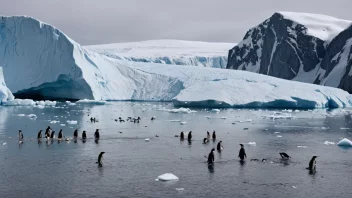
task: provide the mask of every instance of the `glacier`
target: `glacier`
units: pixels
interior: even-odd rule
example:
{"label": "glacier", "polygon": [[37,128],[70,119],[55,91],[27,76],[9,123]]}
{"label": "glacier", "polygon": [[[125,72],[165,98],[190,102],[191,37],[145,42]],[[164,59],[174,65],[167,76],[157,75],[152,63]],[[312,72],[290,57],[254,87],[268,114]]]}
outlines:
{"label": "glacier", "polygon": [[157,63],[177,65],[182,65],[199,66],[219,68],[225,68],[227,64],[227,53],[230,48],[237,44],[231,43],[217,43],[194,41],[172,40],[151,40],[147,41],[124,43],[119,43],[100,45],[85,46],[85,48],[89,49],[98,53],[115,59],[149,63]]}
{"label": "glacier", "polygon": [[9,100],[13,100],[14,98],[13,94],[11,92],[7,87],[5,82],[2,68],[0,66],[0,105],[5,102]]}
{"label": "glacier", "polygon": [[90,101],[128,100],[143,101],[172,101],[175,107],[204,107],[217,108],[240,107],[267,108],[327,108],[348,107],[352,106],[350,94],[340,89],[286,80],[245,71],[227,70],[218,68],[200,67],[191,67],[187,65],[179,65],[139,62],[111,57],[82,46],[54,27],[30,17],[0,17],[0,64],[4,70],[4,78],[7,85],[14,95],[21,98],[72,99]]}

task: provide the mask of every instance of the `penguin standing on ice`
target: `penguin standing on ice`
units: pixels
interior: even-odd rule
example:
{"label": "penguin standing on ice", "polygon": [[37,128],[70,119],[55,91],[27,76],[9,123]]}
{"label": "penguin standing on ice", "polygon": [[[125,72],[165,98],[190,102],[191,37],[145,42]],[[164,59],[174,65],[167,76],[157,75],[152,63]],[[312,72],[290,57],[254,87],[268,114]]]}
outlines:
{"label": "penguin standing on ice", "polygon": [[42,130],[40,130],[37,135],[37,139],[41,139],[42,137]]}
{"label": "penguin standing on ice", "polygon": [[192,132],[191,130],[188,134],[188,141],[190,142],[192,139]]}
{"label": "penguin standing on ice", "polygon": [[63,134],[62,129],[61,129],[58,134],[58,140],[62,140],[63,136]]}
{"label": "penguin standing on ice", "polygon": [[52,131],[50,138],[53,139],[55,138],[55,131]]}
{"label": "penguin standing on ice", "polygon": [[283,153],[279,153],[282,158],[283,159],[287,160],[287,159],[291,158],[287,153],[281,152]]}
{"label": "penguin standing on ice", "polygon": [[19,130],[19,140],[23,140],[24,137],[22,132],[23,131]]}
{"label": "penguin standing on ice", "polygon": [[76,139],[78,138],[78,130],[76,129],[73,134],[73,138]]}
{"label": "penguin standing on ice", "polygon": [[101,152],[98,157],[98,161],[96,163],[101,167],[102,166],[103,154],[106,152]]}
{"label": "penguin standing on ice", "polygon": [[218,145],[217,143],[217,151],[219,151],[219,152],[223,149],[222,145],[222,141],[219,141]]}
{"label": "penguin standing on ice", "polygon": [[212,136],[214,142],[216,139],[216,133],[214,129]]}
{"label": "penguin standing on ice", "polygon": [[203,140],[203,144],[207,144],[208,140],[209,139],[205,138]]}
{"label": "penguin standing on ice", "polygon": [[207,140],[210,141],[210,134],[208,130],[207,133]]}
{"label": "penguin standing on ice", "polygon": [[240,144],[241,148],[239,152],[239,153],[238,157],[242,160],[241,161],[245,160],[243,159],[246,158],[246,154],[243,144]]}
{"label": "penguin standing on ice", "polygon": [[183,130],[180,134],[180,140],[183,141],[184,139],[184,134]]}
{"label": "penguin standing on ice", "polygon": [[50,131],[51,133],[51,129],[50,126],[48,126],[45,132],[45,138],[50,138],[51,136]]}
{"label": "penguin standing on ice", "polygon": [[214,155],[214,153],[215,149],[213,148],[209,154],[208,157],[208,162],[207,160],[208,164],[209,165],[213,165],[214,163],[214,158],[215,160]]}
{"label": "penguin standing on ice", "polygon": [[83,131],[82,134],[82,139],[85,140],[86,140],[87,136],[86,135],[86,131]]}
{"label": "penguin standing on ice", "polygon": [[94,135],[95,139],[99,139],[100,137],[99,129],[96,129],[95,134]]}
{"label": "penguin standing on ice", "polygon": [[315,171],[316,169],[316,160],[317,156],[313,156],[309,163],[309,167],[305,169],[307,169],[311,171]]}

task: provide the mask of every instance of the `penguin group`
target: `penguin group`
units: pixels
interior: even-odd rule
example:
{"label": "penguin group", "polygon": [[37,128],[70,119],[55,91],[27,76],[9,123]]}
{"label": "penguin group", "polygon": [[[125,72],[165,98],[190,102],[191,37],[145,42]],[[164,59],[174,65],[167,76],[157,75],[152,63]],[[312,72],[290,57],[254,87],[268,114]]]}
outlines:
{"label": "penguin group", "polygon": [[129,122],[135,123],[139,123],[141,119],[140,117],[135,118],[131,117],[127,117],[126,121],[125,120],[120,117],[119,118],[114,120],[116,122],[121,122],[119,123],[124,122],[128,121]]}

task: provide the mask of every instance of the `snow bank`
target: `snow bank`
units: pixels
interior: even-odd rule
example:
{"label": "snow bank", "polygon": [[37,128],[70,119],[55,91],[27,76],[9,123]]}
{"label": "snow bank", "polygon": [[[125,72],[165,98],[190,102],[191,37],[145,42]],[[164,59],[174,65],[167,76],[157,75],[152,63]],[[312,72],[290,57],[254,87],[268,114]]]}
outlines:
{"label": "snow bank", "polygon": [[14,97],[11,92],[7,87],[5,83],[5,80],[4,79],[2,67],[0,67],[0,105],[4,102],[5,102],[9,100],[13,100],[14,98]]}
{"label": "snow bank", "polygon": [[[38,95],[55,98],[109,100],[173,101],[175,107],[202,107],[219,108],[238,107],[261,108],[326,108],[351,107],[350,95],[346,92],[339,89],[290,81],[243,71],[239,71],[200,67],[179,66],[149,63],[141,63],[110,58],[82,47],[57,29],[51,26],[28,17],[1,17],[0,22],[2,26],[0,33],[6,39],[0,42],[0,62],[5,72],[5,80],[10,90],[14,93],[24,96]],[[17,46],[12,49],[5,46]]]}
{"label": "snow bank", "polygon": [[147,63],[157,63],[179,65],[185,65],[198,66],[222,68],[226,68],[228,50],[232,48],[235,44],[229,43],[216,43],[193,41],[171,40],[153,40],[149,41],[136,42],[124,43],[120,43],[100,45],[90,46],[86,46],[86,48],[94,51],[100,54],[108,56],[108,57],[120,60],[124,60]]}
{"label": "snow bank", "polygon": [[171,173],[165,173],[165,174],[158,176],[157,180],[158,179],[160,181],[166,181],[179,180],[179,178],[173,174]]}
{"label": "snow bank", "polygon": [[90,104],[101,105],[105,105],[106,103],[106,101],[97,100],[93,100],[83,99],[84,100],[80,100],[75,103],[78,104]]}
{"label": "snow bank", "polygon": [[329,16],[318,14],[303,13],[287,12],[279,12],[284,18],[293,21],[297,22],[296,23],[304,25],[307,29],[307,34],[328,42],[330,41],[341,32],[352,24],[352,22],[347,20],[344,20],[336,18]]}
{"label": "snow bank", "polygon": [[352,147],[352,141],[346,138],[343,139],[337,143],[338,146],[347,147]]}

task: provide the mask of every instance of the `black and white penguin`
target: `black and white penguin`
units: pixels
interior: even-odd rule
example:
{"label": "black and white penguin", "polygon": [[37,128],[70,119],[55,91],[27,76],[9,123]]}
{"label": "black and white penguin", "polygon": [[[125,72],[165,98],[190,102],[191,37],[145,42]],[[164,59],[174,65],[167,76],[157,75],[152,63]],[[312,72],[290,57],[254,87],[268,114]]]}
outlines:
{"label": "black and white penguin", "polygon": [[78,138],[78,129],[76,129],[73,134],[73,138],[76,139]]}
{"label": "black and white penguin", "polygon": [[218,141],[220,142],[217,144],[217,150],[220,151],[223,149],[222,145],[222,141]]}
{"label": "black and white penguin", "polygon": [[52,131],[50,137],[52,139],[56,138],[55,137],[55,131]]}
{"label": "black and white penguin", "polygon": [[96,163],[100,166],[102,166],[103,154],[106,152],[101,152],[98,157],[98,161]]}
{"label": "black and white penguin", "polygon": [[19,140],[23,140],[24,137],[22,132],[23,131],[19,130]]}
{"label": "black and white penguin", "polygon": [[84,140],[88,137],[86,135],[86,131],[83,131],[82,134],[82,139]]}
{"label": "black and white penguin", "polygon": [[38,133],[37,138],[40,139],[42,138],[42,131],[41,129]]}
{"label": "black and white penguin", "polygon": [[188,141],[191,141],[192,139],[192,132],[191,130],[188,134]]}
{"label": "black and white penguin", "polygon": [[311,171],[315,171],[316,169],[316,160],[317,156],[313,156],[309,163],[309,167],[307,169]]}
{"label": "black and white penguin", "polygon": [[61,140],[62,140],[63,136],[63,134],[62,129],[61,129],[58,134],[58,139]]}
{"label": "black and white penguin", "polygon": [[239,152],[239,153],[238,157],[242,160],[241,161],[245,160],[243,159],[246,158],[246,154],[243,144],[240,144],[241,148]]}
{"label": "black and white penguin", "polygon": [[216,133],[214,129],[212,136],[213,140],[216,140]]}
{"label": "black and white penguin", "polygon": [[154,115],[151,119],[152,121],[156,119],[156,117]]}
{"label": "black and white penguin", "polygon": [[183,130],[180,134],[180,139],[183,140],[184,140],[184,134]]}
{"label": "black and white penguin", "polygon": [[48,126],[45,132],[45,138],[50,138],[51,136],[51,130],[50,126]]}
{"label": "black and white penguin", "polygon": [[207,160],[208,164],[209,165],[213,165],[214,163],[215,158],[214,157],[214,153],[215,149],[213,148],[209,154],[208,157],[208,162]]}
{"label": "black and white penguin", "polygon": [[203,144],[207,144],[208,140],[209,139],[205,138],[203,140]]}
{"label": "black and white penguin", "polygon": [[283,159],[287,159],[291,158],[287,153],[281,152],[283,153],[279,153],[282,158]]}
{"label": "black and white penguin", "polygon": [[99,129],[96,129],[95,134],[94,135],[95,139],[99,139],[100,137]]}
{"label": "black and white penguin", "polygon": [[207,138],[209,142],[210,140],[210,134],[208,130],[207,132]]}

